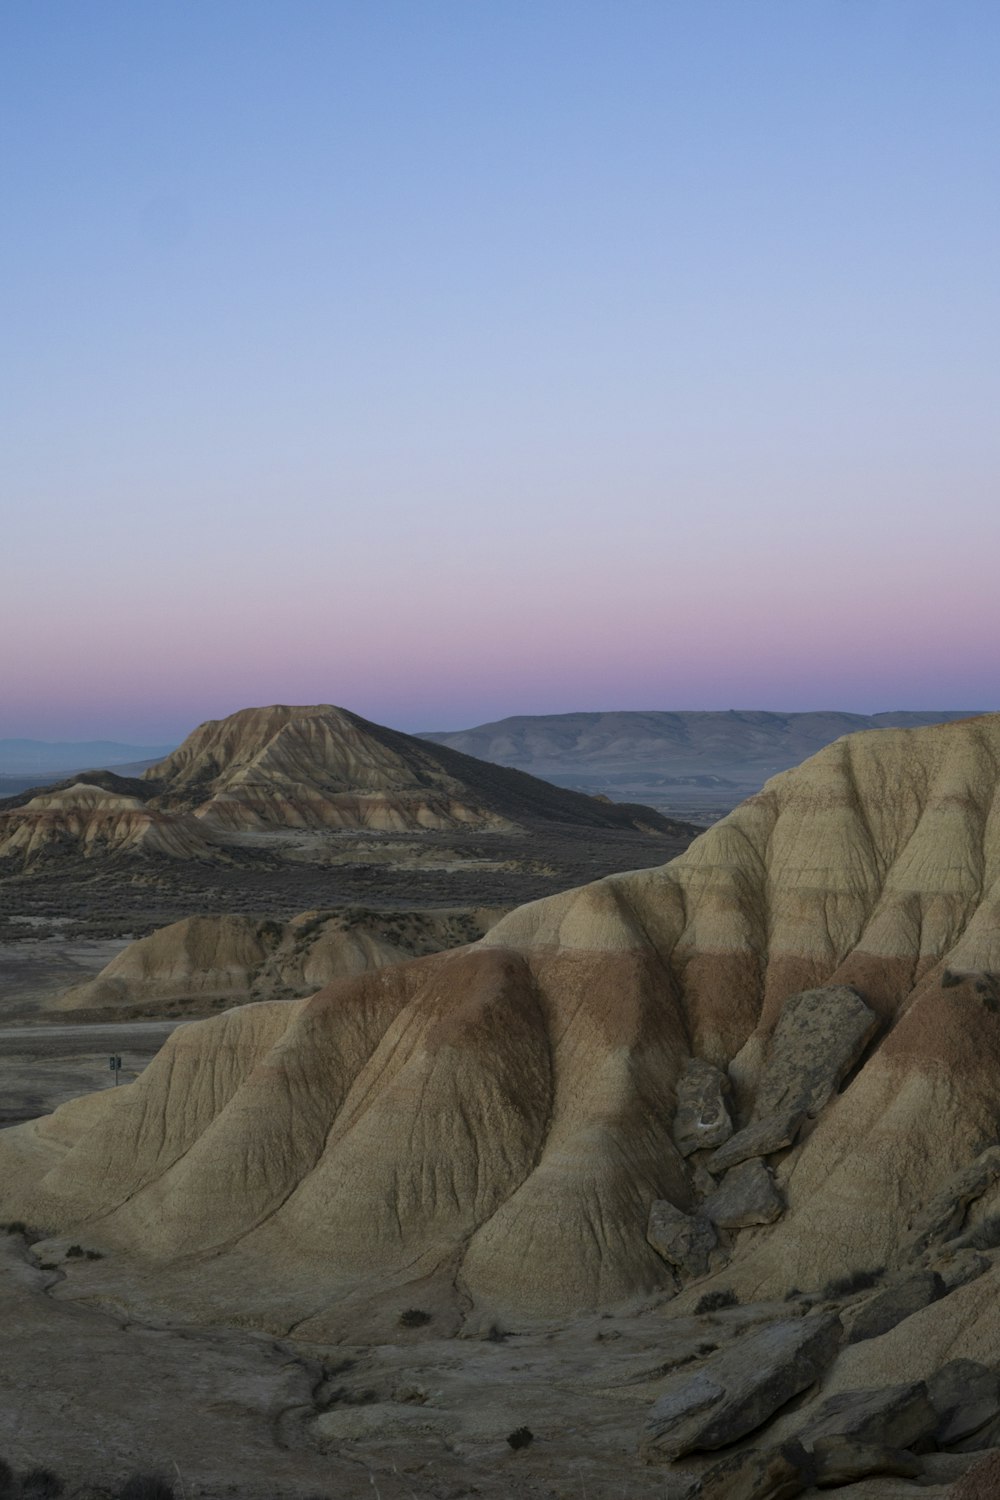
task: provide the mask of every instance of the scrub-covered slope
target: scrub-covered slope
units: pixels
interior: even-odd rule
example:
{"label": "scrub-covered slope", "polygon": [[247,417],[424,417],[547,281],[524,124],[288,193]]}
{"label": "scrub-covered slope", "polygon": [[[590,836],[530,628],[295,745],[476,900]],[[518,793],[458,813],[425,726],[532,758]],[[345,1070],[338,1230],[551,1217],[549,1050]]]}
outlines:
{"label": "scrub-covered slope", "polygon": [[[204,1315],[220,1309],[273,1326],[324,1334],[407,1298],[454,1325],[568,1311],[685,1285],[725,1266],[725,1285],[746,1297],[807,1290],[855,1268],[910,1265],[921,1212],[933,1196],[988,1203],[991,1177],[971,1164],[999,1139],[1000,1013],[990,974],[1000,968],[1000,715],[949,726],[849,736],[773,782],[665,867],[618,876],[516,910],[473,946],[337,982],[304,1001],[256,1004],[178,1030],[138,1081],[0,1135],[0,1214],[67,1228],[154,1265],[157,1294]],[[678,1252],[670,1220],[677,1212],[704,1252]],[[929,1227],[920,1255],[945,1231]],[[970,1169],[979,1188],[954,1185]]]}

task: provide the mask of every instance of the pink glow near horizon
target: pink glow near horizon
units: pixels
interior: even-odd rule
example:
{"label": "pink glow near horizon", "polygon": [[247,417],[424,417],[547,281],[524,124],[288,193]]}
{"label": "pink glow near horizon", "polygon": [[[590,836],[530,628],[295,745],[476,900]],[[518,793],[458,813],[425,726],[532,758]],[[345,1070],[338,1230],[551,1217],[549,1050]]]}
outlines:
{"label": "pink glow near horizon", "polygon": [[164,742],[249,703],[334,701],[402,729],[459,727],[512,714],[611,708],[968,709],[1000,707],[1000,442],[997,68],[1000,8],[886,0],[873,7],[723,0],[711,6],[548,0],[544,6],[75,6],[13,7],[0,112],[18,151],[7,179],[0,267],[5,367],[0,582],[0,736]]}

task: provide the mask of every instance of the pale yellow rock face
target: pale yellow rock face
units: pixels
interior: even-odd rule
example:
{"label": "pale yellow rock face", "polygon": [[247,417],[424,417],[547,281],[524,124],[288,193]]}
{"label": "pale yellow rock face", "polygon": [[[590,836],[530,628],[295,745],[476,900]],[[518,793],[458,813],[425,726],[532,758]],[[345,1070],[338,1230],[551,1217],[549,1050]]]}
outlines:
{"label": "pale yellow rock face", "polygon": [[506,820],[470,802],[468,790],[458,779],[444,775],[431,754],[422,754],[419,742],[400,735],[407,750],[396,749],[362,730],[351,715],[329,704],[312,708],[272,707],[246,710],[201,726],[170,756],[146,773],[148,780],[163,780],[174,800],[196,792],[199,798],[197,817],[222,830],[258,830],[274,827],[366,828],[391,832],[452,828],[468,824],[484,827],[510,827]]}
{"label": "pale yellow rock face", "polygon": [[194,1007],[224,1000],[232,1004],[309,995],[336,978],[352,977],[414,957],[474,941],[504,914],[502,907],[395,913],[359,909],[336,912],[304,912],[286,923],[240,915],[189,917],[160,929],[124,948],[93,980],[67,990],[49,1002],[54,1010],[124,1010],[151,1015],[180,1001]]}
{"label": "pale yellow rock face", "polygon": [[[178,1030],[142,1076],[99,1112],[70,1105],[46,1121],[0,1133],[0,1217],[71,1227],[155,1265],[160,1296],[199,1317],[227,1309],[265,1325],[324,1336],[361,1324],[375,1329],[387,1295],[471,1326],[497,1316],[559,1315],[671,1288],[670,1275],[644,1237],[653,1199],[691,1206],[691,1178],[672,1140],[675,1080],[692,1052],[732,1072],[743,1123],[750,1117],[761,1060],[784,998],[810,986],[858,985],[883,1026],[847,1083],[773,1167],[788,1209],[776,1223],[741,1232],[719,1282],[747,1298],[815,1288],[847,1269],[900,1263],[908,1228],[923,1201],[996,1139],[1000,1099],[1000,1016],[976,984],[979,971],[1000,968],[1000,715],[940,727],[853,735],[772,782],[668,865],[615,877],[514,911],[474,946],[334,982],[306,1001],[253,1005]],[[956,1292],[954,1329],[941,1335],[944,1351],[972,1352]],[[853,1354],[861,1371],[881,1339]],[[942,988],[946,968],[971,977]]]}
{"label": "pale yellow rock face", "polygon": [[83,856],[138,851],[185,859],[211,857],[218,852],[220,841],[198,823],[193,816],[169,814],[153,810],[135,797],[121,795],[81,782],[57,792],[36,796],[21,809],[0,814],[0,857],[19,857],[29,860],[50,850],[71,845]]}

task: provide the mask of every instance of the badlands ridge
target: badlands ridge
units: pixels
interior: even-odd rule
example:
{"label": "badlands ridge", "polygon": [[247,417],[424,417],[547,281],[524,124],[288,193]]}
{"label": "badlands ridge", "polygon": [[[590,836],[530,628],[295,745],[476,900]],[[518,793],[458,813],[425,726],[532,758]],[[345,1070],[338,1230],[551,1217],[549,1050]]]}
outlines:
{"label": "badlands ridge", "polygon": [[[0,1136],[0,1213],[82,1238],[108,1256],[80,1273],[79,1294],[320,1340],[392,1341],[401,1306],[424,1309],[437,1334],[517,1327],[614,1306],[662,1303],[664,1362],[646,1381],[653,1403],[641,1445],[650,1462],[709,1453],[754,1433],[754,1476],[713,1478],[700,1493],[749,1499],[801,1493],[810,1469],[779,1446],[788,1437],[814,1457],[818,1438],[877,1442],[907,1453],[945,1442],[947,1390],[982,1388],[981,1447],[1000,1446],[1000,1383],[991,1370],[1000,1341],[1000,990],[1000,714],[938,727],[851,735],[775,779],[666,866],[617,876],[514,910],[472,945],[337,980],[307,999],[254,1003],[179,1029],[133,1085],[89,1096]],[[740,1363],[727,1347],[671,1365],[671,1329],[708,1295],[765,1307]],[[223,802],[222,824],[258,801],[212,787],[210,750],[173,759],[170,782]],[[786,1403],[806,1390],[820,1395],[796,1415]],[[883,1406],[858,1418],[859,1393]],[[909,1413],[892,1428],[885,1402]]]}
{"label": "badlands ridge", "polygon": [[506,831],[545,824],[592,829],[637,829],[654,833],[690,832],[650,809],[595,799],[372,723],[333,705],[294,707],[280,706],[244,710],[200,726],[173,753],[135,779],[106,771],[84,773],[63,784],[8,798],[0,806],[0,859],[27,862],[72,851],[86,856],[125,852],[181,859],[224,860],[245,849],[246,836],[310,830],[416,833],[434,830]]}

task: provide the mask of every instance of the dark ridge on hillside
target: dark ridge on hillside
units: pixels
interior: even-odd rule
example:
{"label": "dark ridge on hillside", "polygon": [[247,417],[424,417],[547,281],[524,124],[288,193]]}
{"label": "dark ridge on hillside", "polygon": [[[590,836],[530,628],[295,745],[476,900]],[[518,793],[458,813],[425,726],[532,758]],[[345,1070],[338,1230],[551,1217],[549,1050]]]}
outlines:
{"label": "dark ridge on hillside", "polygon": [[9,797],[0,798],[0,812],[9,812],[24,807],[37,796],[56,794],[77,785],[95,786],[113,794],[138,798],[142,802],[150,802],[157,794],[157,784],[143,779],[120,775],[110,770],[98,769],[77,773],[58,781],[38,784]]}
{"label": "dark ridge on hillside", "polygon": [[[650,830],[672,835],[694,837],[703,830],[698,827],[664,817],[654,809],[641,804],[611,802],[560,787],[518,769],[483,760],[459,750],[424,740],[419,747],[431,756],[445,773],[473,790],[484,805],[499,815],[517,821],[544,821],[599,828],[629,828],[640,822]],[[414,737],[373,723],[344,709],[345,715],[363,732],[403,757],[412,754]]]}

